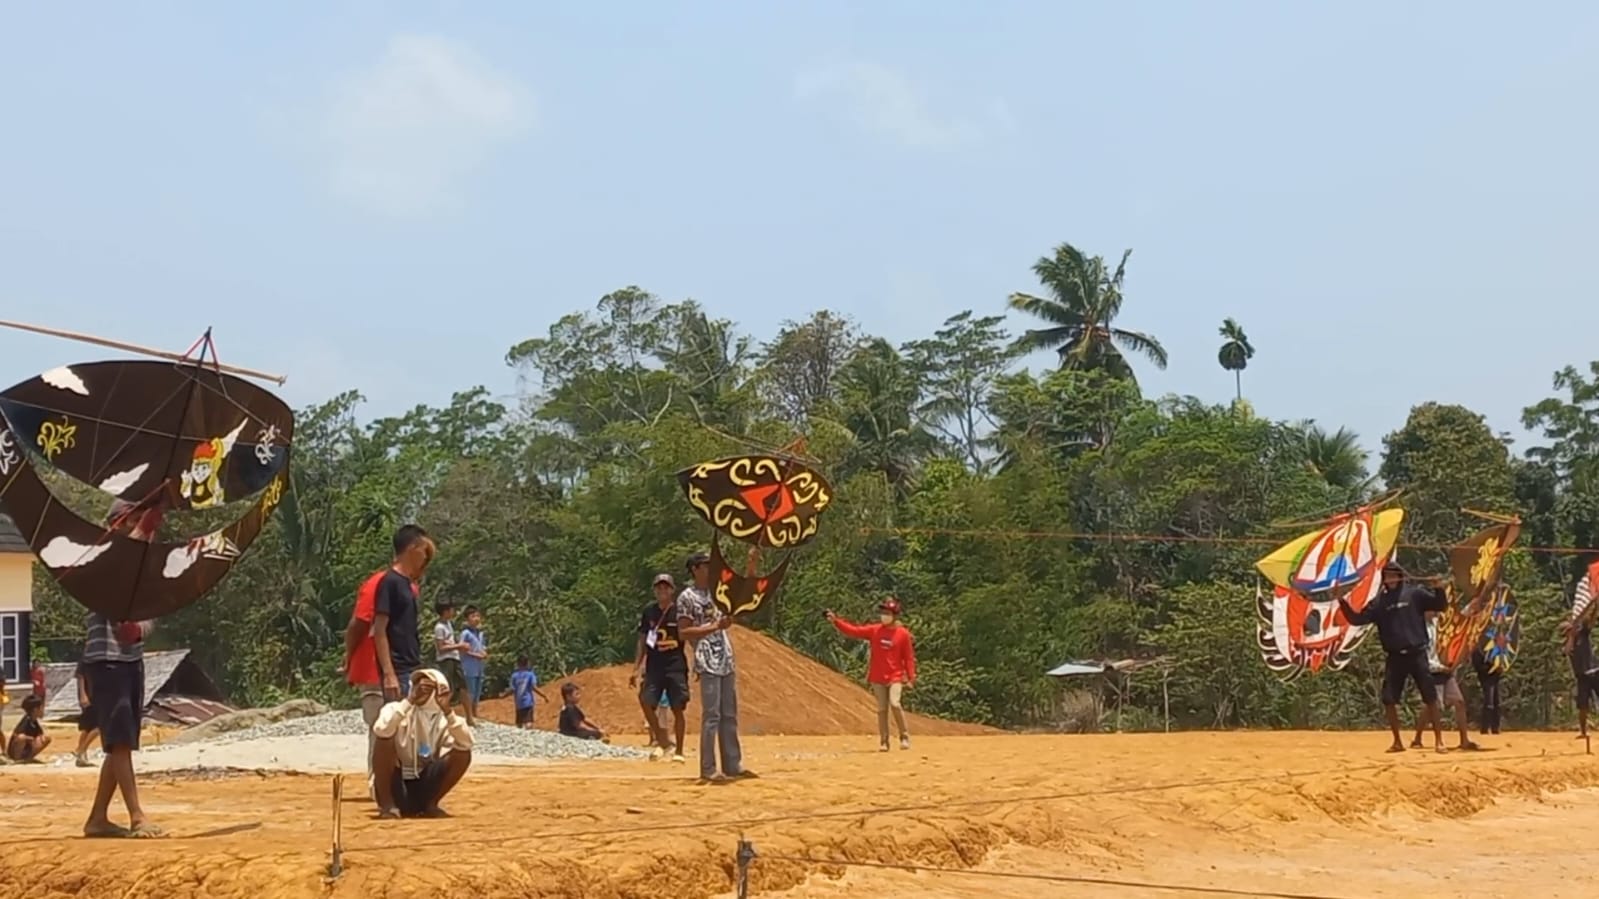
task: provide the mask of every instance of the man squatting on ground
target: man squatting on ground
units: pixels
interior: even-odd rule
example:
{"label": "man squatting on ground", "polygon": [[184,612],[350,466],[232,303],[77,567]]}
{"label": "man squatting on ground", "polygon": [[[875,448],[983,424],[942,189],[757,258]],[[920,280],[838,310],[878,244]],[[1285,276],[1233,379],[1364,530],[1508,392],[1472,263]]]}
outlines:
{"label": "man squatting on ground", "polygon": [[911,633],[898,622],[902,606],[891,596],[879,605],[880,622],[876,624],[857,625],[839,617],[830,609],[825,615],[838,631],[846,636],[868,641],[870,646],[868,681],[876,698],[880,751],[889,751],[889,716],[891,710],[898,732],[902,751],[910,749],[909,735],[901,700],[902,690],[913,687],[916,678],[914,649]]}
{"label": "man squatting on ground", "polygon": [[1404,752],[1397,706],[1403,696],[1406,679],[1413,681],[1424,704],[1423,721],[1432,721],[1436,751],[1442,753],[1441,717],[1437,702],[1437,688],[1427,658],[1428,637],[1423,612],[1446,609],[1447,599],[1442,590],[1409,583],[1404,569],[1396,562],[1388,562],[1382,572],[1382,588],[1378,595],[1357,613],[1341,595],[1338,602],[1347,619],[1357,625],[1375,624],[1386,656],[1381,699],[1393,739],[1389,752]]}
{"label": "man squatting on ground", "polygon": [[[689,695],[687,662],[679,632],[680,626],[675,603],[676,584],[670,573],[660,573],[651,584],[656,599],[642,610],[637,642],[635,671],[630,679],[630,686],[638,686],[641,679],[640,703],[652,740],[651,759],[657,759],[670,750],[674,762],[683,763],[686,728],[686,709]],[[663,701],[671,708],[675,740],[669,741],[656,710]]]}
{"label": "man squatting on ground", "polygon": [[421,817],[448,817],[439,804],[464,776],[470,765],[473,739],[470,727],[450,707],[451,687],[446,677],[435,669],[423,669],[412,673],[409,695],[384,706],[372,730],[376,737],[374,758],[376,799],[380,818]]}
{"label": "man squatting on ground", "polygon": [[[731,778],[752,778],[758,776],[743,766],[738,732],[736,678],[729,632],[733,617],[723,614],[711,594],[712,578],[709,555],[698,552],[689,558],[686,566],[693,582],[678,596],[679,635],[693,643],[695,672],[699,679],[702,704],[702,722],[700,748],[700,783],[719,783]],[[751,548],[747,570],[751,576],[758,557],[758,550]],[[718,774],[716,765],[718,747],[721,753],[722,774]]]}

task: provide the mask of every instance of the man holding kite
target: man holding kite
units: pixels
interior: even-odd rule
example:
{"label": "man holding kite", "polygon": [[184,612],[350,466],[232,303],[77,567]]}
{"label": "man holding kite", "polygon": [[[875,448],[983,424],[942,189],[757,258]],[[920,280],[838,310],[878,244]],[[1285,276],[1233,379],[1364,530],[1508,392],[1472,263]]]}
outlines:
{"label": "man holding kite", "polygon": [[1404,568],[1392,560],[1382,569],[1382,587],[1377,596],[1360,610],[1352,608],[1345,597],[1338,597],[1340,609],[1349,621],[1357,625],[1375,624],[1386,657],[1381,699],[1393,739],[1389,753],[1404,752],[1397,706],[1404,692],[1406,680],[1413,681],[1424,704],[1424,720],[1432,723],[1436,752],[1444,752],[1436,686],[1428,659],[1428,631],[1424,612],[1442,612],[1447,606],[1447,597],[1441,589],[1409,583]]}

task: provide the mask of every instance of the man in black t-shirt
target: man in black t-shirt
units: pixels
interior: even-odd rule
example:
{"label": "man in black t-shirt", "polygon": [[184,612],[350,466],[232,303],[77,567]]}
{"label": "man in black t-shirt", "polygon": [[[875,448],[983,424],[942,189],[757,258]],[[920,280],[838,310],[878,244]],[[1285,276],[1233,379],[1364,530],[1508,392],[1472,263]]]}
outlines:
{"label": "man in black t-shirt", "polygon": [[1407,573],[1397,562],[1389,561],[1381,571],[1381,592],[1359,611],[1354,610],[1343,595],[1337,601],[1347,620],[1358,626],[1375,624],[1386,657],[1380,698],[1394,740],[1388,752],[1404,752],[1397,709],[1408,681],[1413,681],[1424,705],[1423,720],[1432,724],[1437,752],[1443,752],[1437,685],[1427,657],[1429,643],[1425,615],[1426,611],[1441,612],[1447,607],[1447,597],[1437,588],[1409,582]]}
{"label": "man in black t-shirt", "polygon": [[[654,580],[655,601],[643,609],[638,630],[635,671],[629,685],[637,685],[641,677],[640,704],[652,737],[651,759],[657,759],[671,750],[673,762],[684,763],[683,748],[686,730],[685,710],[688,700],[688,665],[678,627],[678,616],[675,606],[676,586],[670,574],[661,573]],[[675,742],[670,742],[655,712],[664,695],[672,711]]]}
{"label": "man in black t-shirt", "polygon": [[409,523],[398,530],[393,539],[395,555],[392,568],[384,574],[377,586],[374,599],[373,636],[385,699],[391,703],[409,694],[410,675],[421,667],[421,646],[418,631],[418,584],[436,552],[435,545],[424,529]]}

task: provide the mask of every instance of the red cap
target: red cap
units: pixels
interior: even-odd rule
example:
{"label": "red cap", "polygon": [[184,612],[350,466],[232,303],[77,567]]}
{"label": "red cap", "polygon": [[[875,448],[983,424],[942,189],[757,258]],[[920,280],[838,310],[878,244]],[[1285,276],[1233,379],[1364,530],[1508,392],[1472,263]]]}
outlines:
{"label": "red cap", "polygon": [[897,599],[891,597],[883,601],[879,606],[879,611],[887,612],[898,617],[901,611],[901,606]]}

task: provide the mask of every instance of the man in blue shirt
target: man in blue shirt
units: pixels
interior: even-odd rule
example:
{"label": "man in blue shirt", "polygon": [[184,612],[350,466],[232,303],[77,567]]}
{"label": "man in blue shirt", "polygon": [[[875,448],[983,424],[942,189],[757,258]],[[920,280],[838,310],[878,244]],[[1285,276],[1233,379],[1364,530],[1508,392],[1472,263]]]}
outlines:
{"label": "man in blue shirt", "polygon": [[474,726],[479,702],[482,696],[486,656],[486,640],[482,632],[482,618],[480,610],[475,606],[468,606],[465,611],[466,626],[461,633],[463,647],[461,654],[460,663],[466,685],[467,700],[465,704],[467,724]]}

